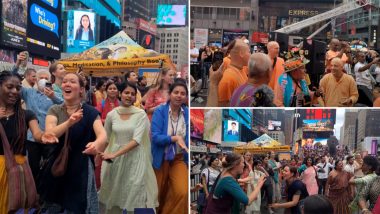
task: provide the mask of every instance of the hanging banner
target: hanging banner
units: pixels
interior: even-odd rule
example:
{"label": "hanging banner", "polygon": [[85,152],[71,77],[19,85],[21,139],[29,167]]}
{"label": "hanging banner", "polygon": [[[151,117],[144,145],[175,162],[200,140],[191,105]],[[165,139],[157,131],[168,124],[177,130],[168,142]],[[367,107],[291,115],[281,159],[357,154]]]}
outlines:
{"label": "hanging banner", "polygon": [[27,45],[26,41],[27,23],[27,8],[28,0],[1,0],[1,18],[0,22],[1,32],[0,36],[1,38],[0,43],[6,46],[16,48],[22,49],[26,49]]}
{"label": "hanging banner", "polygon": [[203,138],[204,126],[204,113],[202,109],[191,109],[191,136],[194,137],[202,139]]}

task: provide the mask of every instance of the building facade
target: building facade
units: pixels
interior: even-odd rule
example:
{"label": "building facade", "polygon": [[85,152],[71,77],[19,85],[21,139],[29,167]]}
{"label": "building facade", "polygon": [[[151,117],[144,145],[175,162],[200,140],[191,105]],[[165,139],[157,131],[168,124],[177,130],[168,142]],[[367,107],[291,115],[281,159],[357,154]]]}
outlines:
{"label": "building facade", "polygon": [[345,113],[343,131],[343,135],[341,132],[341,136],[343,136],[342,143],[343,145],[348,146],[348,147],[350,150],[354,150],[355,149],[356,135],[355,128],[356,130],[356,121],[358,117],[358,111],[353,109],[349,110],[347,109]]}
{"label": "building facade", "polygon": [[358,116],[357,139],[356,137],[357,143],[357,149],[362,148],[363,139],[367,137],[379,137],[380,135],[380,120],[378,120],[378,116],[380,112],[380,110],[378,109],[361,109],[363,110],[359,110]]}
{"label": "building facade", "polygon": [[172,61],[176,65],[177,71],[183,70],[182,68],[187,66],[189,61],[188,48],[189,50],[188,43],[188,27],[183,27],[181,28],[158,28],[158,34],[160,37],[160,49],[159,47],[160,53],[169,55]]}

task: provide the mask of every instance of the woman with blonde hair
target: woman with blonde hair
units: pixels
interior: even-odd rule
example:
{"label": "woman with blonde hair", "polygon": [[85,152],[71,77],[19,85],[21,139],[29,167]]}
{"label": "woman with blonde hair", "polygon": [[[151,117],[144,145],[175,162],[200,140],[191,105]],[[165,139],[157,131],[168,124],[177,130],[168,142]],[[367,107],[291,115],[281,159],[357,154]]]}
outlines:
{"label": "woman with blonde hair", "polygon": [[156,81],[151,88],[144,97],[145,103],[145,109],[147,113],[150,120],[151,120],[152,116],[153,113],[157,106],[161,104],[166,103],[169,99],[169,89],[171,84],[173,84],[175,76],[175,70],[170,68],[162,68]]}

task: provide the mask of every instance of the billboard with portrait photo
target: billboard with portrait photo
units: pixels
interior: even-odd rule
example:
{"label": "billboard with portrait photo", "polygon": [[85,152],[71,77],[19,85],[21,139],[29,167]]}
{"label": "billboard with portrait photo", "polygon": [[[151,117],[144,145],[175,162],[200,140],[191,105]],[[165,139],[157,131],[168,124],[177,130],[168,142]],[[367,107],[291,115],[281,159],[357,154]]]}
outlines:
{"label": "billboard with portrait photo", "polygon": [[240,132],[239,122],[232,120],[225,120],[224,123],[224,142],[235,142],[239,141],[240,137]]}
{"label": "billboard with portrait photo", "polygon": [[1,31],[1,44],[9,47],[22,49],[26,49],[27,45],[26,43],[27,21],[27,13],[28,15],[27,8],[28,0],[2,0],[1,10],[1,20],[0,24],[1,28],[0,33]]}
{"label": "billboard with portrait photo", "polygon": [[96,39],[96,24],[95,13],[87,11],[83,11],[73,10],[68,12],[67,31],[67,35],[66,52],[72,53],[76,53],[81,52],[85,50],[94,46]]}

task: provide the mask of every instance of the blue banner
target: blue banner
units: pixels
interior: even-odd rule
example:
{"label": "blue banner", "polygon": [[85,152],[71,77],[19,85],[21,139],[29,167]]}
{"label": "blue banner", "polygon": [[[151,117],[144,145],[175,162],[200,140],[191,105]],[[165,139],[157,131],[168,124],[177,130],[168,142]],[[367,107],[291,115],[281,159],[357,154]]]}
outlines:
{"label": "blue banner", "polygon": [[59,26],[59,22],[57,16],[49,11],[43,8],[36,4],[32,4],[30,8],[30,15],[32,23],[37,26],[44,29],[55,33],[59,38],[58,32]]}

